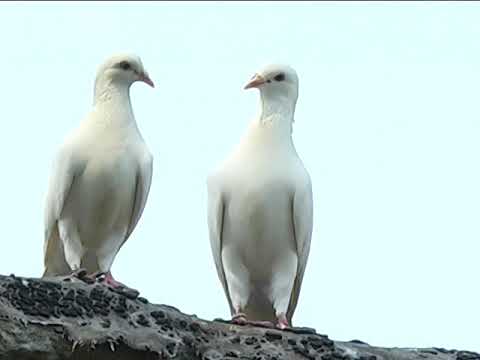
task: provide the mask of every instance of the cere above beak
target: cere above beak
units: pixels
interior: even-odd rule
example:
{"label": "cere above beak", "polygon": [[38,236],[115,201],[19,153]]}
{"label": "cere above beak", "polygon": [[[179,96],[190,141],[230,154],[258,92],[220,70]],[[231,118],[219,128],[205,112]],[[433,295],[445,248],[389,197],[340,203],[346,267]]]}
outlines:
{"label": "cere above beak", "polygon": [[255,74],[253,78],[245,85],[244,89],[257,88],[266,82],[265,78],[258,74]]}
{"label": "cere above beak", "polygon": [[155,87],[154,83],[153,82],[150,78],[147,73],[140,73],[139,76],[139,80],[147,84],[153,88]]}

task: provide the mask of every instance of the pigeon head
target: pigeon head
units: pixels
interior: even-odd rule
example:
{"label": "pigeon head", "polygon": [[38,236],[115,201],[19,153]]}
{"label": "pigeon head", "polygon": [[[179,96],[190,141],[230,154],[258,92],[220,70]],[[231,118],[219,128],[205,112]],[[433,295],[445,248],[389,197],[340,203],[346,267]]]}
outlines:
{"label": "pigeon head", "polygon": [[141,60],[138,56],[131,54],[119,54],[111,57],[101,65],[97,73],[97,81],[101,79],[110,83],[120,85],[124,85],[128,87],[136,81],[141,81],[154,88],[154,85],[143,65]]}
{"label": "pigeon head", "polygon": [[276,64],[274,65],[269,65],[253,75],[249,82],[245,85],[244,89],[258,88],[263,98],[268,99],[280,99],[285,98],[294,102],[296,102],[298,95],[298,77],[295,70],[289,66]]}

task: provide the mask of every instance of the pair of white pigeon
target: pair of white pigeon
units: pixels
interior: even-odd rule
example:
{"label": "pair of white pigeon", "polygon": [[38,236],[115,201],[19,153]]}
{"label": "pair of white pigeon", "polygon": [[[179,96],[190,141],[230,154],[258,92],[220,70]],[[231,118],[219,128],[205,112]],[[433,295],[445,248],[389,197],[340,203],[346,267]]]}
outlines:
{"label": "pair of white pigeon", "polygon": [[[298,78],[295,71],[288,66],[270,65],[255,75],[244,88],[259,88],[261,97],[260,115],[251,124],[242,141],[222,166],[208,178],[208,222],[211,246],[219,278],[224,288],[234,323],[275,324],[280,328],[291,326],[291,319],[296,307],[310,248],[313,220],[313,203],[310,177],[296,151],[291,136],[298,91]],[[116,55],[107,60],[100,68],[96,76],[93,109],[79,127],[67,139],[59,151],[55,161],[47,195],[45,215],[44,277],[73,276],[86,272],[91,279],[103,275],[106,284],[113,287],[125,287],[113,278],[110,269],[118,251],[132,233],[142,214],[151,186],[153,159],[136,125],[129,94],[131,83],[142,81],[154,87],[139,57],[134,55]]]}

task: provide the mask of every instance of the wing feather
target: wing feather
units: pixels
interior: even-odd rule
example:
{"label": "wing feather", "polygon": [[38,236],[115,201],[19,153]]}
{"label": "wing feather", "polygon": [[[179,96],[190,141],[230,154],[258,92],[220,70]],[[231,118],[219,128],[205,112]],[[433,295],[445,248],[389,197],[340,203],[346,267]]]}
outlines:
{"label": "wing feather", "polygon": [[140,163],[136,178],[136,183],[135,194],[131,218],[124,241],[122,245],[125,243],[135,228],[138,222],[141,217],[146,204],[147,200],[150,190],[152,178],[153,170],[153,156],[148,152]]}
{"label": "wing feather", "polygon": [[219,186],[215,182],[214,178],[212,177],[207,180],[208,194],[208,221],[210,244],[219,279],[222,284],[230,309],[232,315],[234,311],[229,293],[228,286],[225,275],[222,260],[222,239],[225,205],[223,196]]}
{"label": "wing feather", "polygon": [[307,264],[311,241],[313,226],[313,199],[311,181],[309,177],[308,178],[304,185],[297,190],[294,195],[292,208],[295,240],[297,247],[298,263],[297,268],[297,272],[287,312],[287,318],[290,323],[297,305],[305,270]]}
{"label": "wing feather", "polygon": [[52,174],[50,178],[46,199],[46,204],[44,216],[44,266],[45,268],[43,276],[49,276],[64,275],[70,273],[70,268],[66,262],[63,247],[63,243],[60,237],[57,224],[60,216],[67,201],[71,189],[74,183],[76,174],[78,173],[78,168],[76,168],[72,152],[67,149],[61,149],[56,158],[53,164]]}

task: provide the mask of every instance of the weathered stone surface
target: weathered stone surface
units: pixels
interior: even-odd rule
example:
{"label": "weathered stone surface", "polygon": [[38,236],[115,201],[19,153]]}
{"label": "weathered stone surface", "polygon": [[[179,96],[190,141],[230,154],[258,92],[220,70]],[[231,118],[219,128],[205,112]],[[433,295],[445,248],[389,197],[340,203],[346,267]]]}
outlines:
{"label": "weathered stone surface", "polygon": [[149,304],[146,299],[115,292],[101,284],[72,283],[25,278],[0,276],[0,360],[110,359],[123,360],[177,359],[182,360],[295,360],[299,359],[341,360],[480,360],[480,355],[472,352],[440,349],[390,349],[374,347],[357,340],[349,342],[334,342],[324,335],[317,334],[313,329],[299,328],[292,331],[282,331],[257,327],[233,325],[225,321],[207,321],[185,314],[170,306]]}

